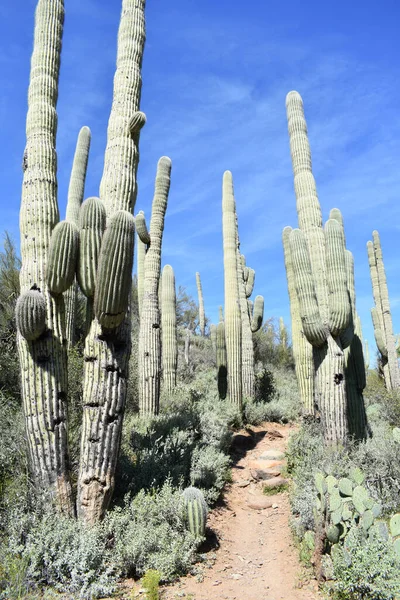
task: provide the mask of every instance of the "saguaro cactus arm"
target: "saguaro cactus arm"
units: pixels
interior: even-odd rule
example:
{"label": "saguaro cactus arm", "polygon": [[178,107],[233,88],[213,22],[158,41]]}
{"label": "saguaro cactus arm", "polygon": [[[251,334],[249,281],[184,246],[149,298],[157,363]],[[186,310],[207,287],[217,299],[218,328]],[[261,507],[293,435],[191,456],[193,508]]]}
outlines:
{"label": "saguaro cactus arm", "polygon": [[253,312],[251,325],[251,329],[253,333],[257,332],[261,327],[263,322],[264,304],[264,300],[263,296],[259,295],[255,298],[253,309]]}

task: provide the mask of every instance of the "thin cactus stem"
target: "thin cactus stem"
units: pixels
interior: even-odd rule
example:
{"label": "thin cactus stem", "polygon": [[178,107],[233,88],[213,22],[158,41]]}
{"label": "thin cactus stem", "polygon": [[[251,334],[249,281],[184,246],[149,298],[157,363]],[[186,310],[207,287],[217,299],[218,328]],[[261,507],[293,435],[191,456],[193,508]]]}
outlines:
{"label": "thin cactus stem", "polygon": [[198,294],[199,306],[199,325],[200,333],[203,337],[205,334],[205,318],[204,303],[200,274],[199,272],[196,272],[196,282]]}
{"label": "thin cactus stem", "polygon": [[174,272],[170,264],[163,267],[162,278],[162,353],[163,379],[164,387],[167,392],[172,392],[176,385],[177,366],[178,354],[176,316],[176,301],[175,278]]}

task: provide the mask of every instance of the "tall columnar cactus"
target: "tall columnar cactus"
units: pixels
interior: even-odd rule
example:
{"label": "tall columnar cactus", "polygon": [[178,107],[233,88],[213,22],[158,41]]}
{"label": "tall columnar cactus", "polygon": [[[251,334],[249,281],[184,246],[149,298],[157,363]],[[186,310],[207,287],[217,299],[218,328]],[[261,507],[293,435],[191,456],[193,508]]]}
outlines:
{"label": "tall columnar cactus", "polygon": [[176,380],[178,353],[176,317],[176,301],[175,278],[173,269],[169,264],[163,267],[162,278],[162,353],[163,381],[166,391],[170,392],[176,387]]}
{"label": "tall columnar cactus", "polygon": [[199,325],[200,333],[203,337],[205,334],[205,319],[204,304],[202,288],[200,276],[200,272],[196,272],[196,281],[198,294],[199,306]]}
{"label": "tall columnar cactus", "polygon": [[372,314],[376,342],[382,357],[384,376],[387,389],[394,389],[400,387],[400,375],[397,357],[395,338],[393,332],[388,290],[379,235],[377,231],[373,231],[373,242],[369,241],[367,245],[370,270],[375,308]]}
{"label": "tall columnar cactus", "polygon": [[216,354],[217,372],[217,376],[219,396],[221,399],[225,399],[227,394],[227,355],[225,337],[225,327],[224,322],[220,322],[216,329]]}
{"label": "tall columnar cactus", "polygon": [[216,354],[217,328],[218,327],[214,324],[211,324],[210,327],[210,337],[214,354]]}
{"label": "tall columnar cactus", "polygon": [[[150,227],[148,248],[145,259],[144,291],[140,324],[139,351],[139,406],[141,414],[159,414],[159,399],[161,366],[160,317],[158,291],[161,268],[161,249],[165,215],[170,185],[171,161],[168,157],[161,157],[158,163]],[[138,229],[139,237],[142,231]],[[146,243],[147,238],[141,240]]]}
{"label": "tall columnar cactus", "polygon": [[[34,40],[28,98],[28,111],[26,123],[26,144],[23,162],[23,181],[20,220],[22,267],[20,273],[21,295],[17,309],[19,327],[18,346],[21,369],[21,386],[31,470],[36,486],[53,490],[62,509],[73,514],[72,492],[68,474],[67,423],[66,401],[67,397],[67,363],[65,337],[65,312],[63,295],[53,295],[49,292],[46,279],[46,270],[51,234],[59,219],[57,200],[56,155],[55,145],[57,126],[56,106],[57,102],[61,44],[64,18],[64,4],[62,0],[39,0],[36,11]],[[36,291],[40,296],[30,294],[29,290]],[[45,311],[45,330],[42,324]]]}
{"label": "tall columnar cactus", "polygon": [[314,415],[314,367],[312,346],[308,341],[303,332],[298,298],[296,290],[292,256],[289,239],[292,229],[291,227],[285,227],[283,231],[283,240],[284,256],[290,304],[292,331],[292,346],[297,380],[304,413],[310,415]]}
{"label": "tall columnar cactus", "polygon": [[[66,214],[66,220],[79,227],[79,220],[80,208],[83,200],[91,137],[91,133],[89,128],[85,126],[81,128],[78,137],[69,184]],[[77,298],[77,285],[75,281],[74,283],[67,291],[65,296],[66,316],[66,335],[69,345],[74,344],[75,330],[75,318]]]}
{"label": "tall columnar cactus", "polygon": [[223,178],[223,196],[222,200],[223,228],[224,270],[225,316],[225,331],[228,373],[228,396],[231,403],[240,409],[242,405],[242,379],[241,375],[242,361],[242,333],[237,268],[237,238],[236,215],[232,175],[230,171],[225,171]]}
{"label": "tall columnar cactus", "polygon": [[[108,506],[114,489],[116,467],[119,450],[126,395],[128,371],[131,346],[129,306],[125,318],[117,328],[103,331],[99,321],[94,317],[86,338],[84,361],[83,416],[77,502],[78,513],[86,522],[93,522],[101,518]],[[111,218],[117,211],[133,212],[137,192],[136,175],[138,164],[138,147],[140,131],[145,122],[145,115],[139,111],[141,88],[141,66],[145,37],[144,16],[145,0],[123,0],[118,36],[117,65],[114,80],[113,102],[109,119],[103,176],[100,187],[100,198],[106,210],[107,218]]]}
{"label": "tall columnar cactus", "polygon": [[145,258],[150,238],[146,225],[144,212],[140,211],[136,217],[137,243],[137,271],[138,293],[138,297],[139,317],[140,317],[142,308],[144,285],[144,270]]}
{"label": "tall columnar cactus", "polygon": [[221,306],[219,306],[219,322],[223,322],[224,320],[223,307]]}
{"label": "tall columnar cactus", "polygon": [[283,317],[280,317],[279,322],[279,340],[280,346],[284,349],[286,349],[288,345],[287,335],[287,331],[285,326]]}
{"label": "tall columnar cactus", "polygon": [[301,319],[305,336],[313,346],[313,352],[316,376],[315,384],[315,400],[321,416],[326,443],[342,443],[346,441],[348,432],[347,419],[345,378],[345,363],[341,337],[346,332],[351,320],[351,308],[348,289],[343,229],[336,219],[329,219],[323,229],[322,224],[322,217],[311,167],[311,154],[307,134],[307,128],[304,116],[302,99],[297,92],[289,92],[286,103],[297,207],[300,229],[290,232],[290,245]]}

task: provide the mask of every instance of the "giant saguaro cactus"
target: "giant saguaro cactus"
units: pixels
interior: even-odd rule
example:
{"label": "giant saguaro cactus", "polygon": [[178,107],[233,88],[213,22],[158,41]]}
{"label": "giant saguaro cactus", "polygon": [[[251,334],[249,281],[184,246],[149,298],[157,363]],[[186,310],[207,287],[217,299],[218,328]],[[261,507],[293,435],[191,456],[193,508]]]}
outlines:
{"label": "giant saguaro cactus", "polygon": [[[91,133],[89,127],[82,127],[79,133],[75,152],[68,191],[68,196],[66,214],[66,220],[79,227],[79,220],[80,209],[83,199],[91,137]],[[75,282],[67,291],[65,296],[66,316],[66,337],[70,346],[74,343],[75,333],[75,318],[77,298],[77,286]]]}
{"label": "giant saguaro cactus", "polygon": [[62,509],[69,513],[73,512],[72,493],[68,475],[67,418],[66,404],[67,396],[67,366],[65,328],[65,308],[62,294],[51,294],[46,283],[46,270],[51,234],[59,219],[56,170],[57,164],[55,145],[57,126],[56,108],[64,14],[64,4],[62,0],[38,0],[35,18],[35,30],[28,98],[28,111],[26,123],[26,144],[23,163],[24,170],[20,221],[22,266],[20,274],[21,296],[18,303],[19,321],[26,324],[26,328],[19,327],[18,346],[21,369],[21,385],[31,470],[37,486],[53,490]]}
{"label": "giant saguaro cactus", "polygon": [[176,317],[176,301],[175,278],[173,269],[169,264],[163,267],[162,278],[162,353],[163,381],[166,391],[170,392],[176,387],[176,380],[178,353]]}
{"label": "giant saguaro cactus", "polygon": [[301,96],[296,92],[289,92],[286,101],[289,133],[299,225],[300,229],[290,232],[290,245],[301,319],[305,336],[313,346],[313,352],[316,376],[315,397],[317,406],[321,416],[326,443],[344,443],[348,435],[345,380],[345,363],[341,337],[346,331],[351,321],[351,309],[347,284],[345,253],[345,243],[342,226],[334,219],[329,219],[324,228],[311,165],[311,156]]}
{"label": "giant saguaro cactus", "polygon": [[[138,299],[139,316],[140,318],[142,307],[143,298],[144,282],[144,268],[145,258],[147,250],[148,244],[150,241],[147,233],[144,229],[141,236],[148,241],[144,242],[137,231],[137,277]],[[138,212],[139,220],[139,227],[143,224],[145,227],[145,219],[143,211]]]}
{"label": "giant saguaro cactus", "polygon": [[158,414],[159,410],[160,377],[161,373],[160,318],[158,291],[161,268],[161,249],[165,215],[170,185],[171,161],[168,157],[162,157],[158,162],[151,219],[149,233],[145,224],[144,217],[139,219],[140,215],[137,216],[137,231],[143,242],[148,245],[144,267],[144,289],[140,322],[139,353],[139,409],[142,414]]}
{"label": "giant saguaro cactus", "polygon": [[388,290],[379,235],[377,231],[373,231],[373,242],[369,241],[367,245],[370,270],[375,307],[372,311],[372,315],[376,342],[382,358],[384,376],[387,389],[394,389],[400,387],[400,376],[396,348],[395,338],[393,332]]}
{"label": "giant saguaro cactus", "polygon": [[224,269],[225,319],[225,332],[228,373],[228,398],[239,410],[242,406],[242,378],[241,374],[242,362],[242,331],[237,272],[237,241],[236,214],[232,175],[230,171],[225,171],[223,178],[223,195],[222,199],[223,229]]}
{"label": "giant saguaro cactus", "polygon": [[203,337],[205,334],[205,319],[204,304],[202,288],[200,276],[200,272],[196,272],[196,281],[198,294],[199,306],[199,325],[200,333]]}
{"label": "giant saguaro cactus", "polygon": [[222,399],[225,399],[227,394],[227,355],[225,337],[225,326],[223,321],[221,321],[216,328],[216,353],[217,375],[219,397]]}
{"label": "giant saguaro cactus", "polygon": [[298,298],[296,290],[292,256],[289,239],[292,229],[291,227],[285,227],[283,231],[283,239],[284,257],[286,272],[290,305],[292,330],[292,344],[296,375],[304,413],[310,415],[314,415],[314,367],[312,346],[308,341],[303,332]]}
{"label": "giant saguaro cactus", "polygon": [[[97,318],[93,319],[85,344],[83,404],[83,420],[77,502],[78,514],[87,521],[92,522],[102,517],[109,504],[114,489],[116,464],[118,456],[126,397],[128,370],[131,346],[129,309],[122,321],[115,329],[103,329]],[[145,37],[144,16],[145,0],[123,0],[121,17],[118,34],[117,65],[114,80],[114,93],[108,128],[103,175],[100,187],[100,196],[109,219],[118,211],[133,212],[136,195],[136,175],[138,163],[138,147],[140,131],[145,122],[145,115],[139,111],[141,88],[141,66]],[[128,218],[120,217],[121,221],[120,226],[128,238],[132,228]],[[128,264],[123,256],[118,256],[119,269]],[[99,308],[98,317],[103,318],[101,307],[107,306],[106,300]],[[120,281],[125,283],[126,279],[120,270]],[[108,267],[104,262],[104,273]]]}

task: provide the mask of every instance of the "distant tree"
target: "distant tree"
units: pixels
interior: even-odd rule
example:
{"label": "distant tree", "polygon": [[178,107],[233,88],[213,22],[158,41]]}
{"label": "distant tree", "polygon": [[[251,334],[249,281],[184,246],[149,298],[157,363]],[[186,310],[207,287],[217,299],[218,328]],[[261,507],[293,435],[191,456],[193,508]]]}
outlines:
{"label": "distant tree", "polygon": [[258,332],[254,334],[253,338],[254,342],[255,358],[255,362],[261,362],[265,365],[272,364],[293,367],[294,365],[291,346],[288,342],[288,335],[285,326],[285,341],[283,344],[282,335],[282,329],[278,326],[273,318],[268,318]]}
{"label": "distant tree", "polygon": [[3,249],[0,253],[0,388],[7,396],[11,396],[15,398],[19,397],[19,372],[17,351],[16,344],[16,328],[14,314],[16,301],[19,294],[19,274],[21,263],[16,250],[15,244],[10,235],[6,231],[3,236]]}
{"label": "distant tree", "polygon": [[179,285],[177,296],[176,306],[177,316],[177,326],[184,329],[188,329],[194,333],[199,324],[199,317],[198,306],[193,297],[188,294],[185,287]]}

